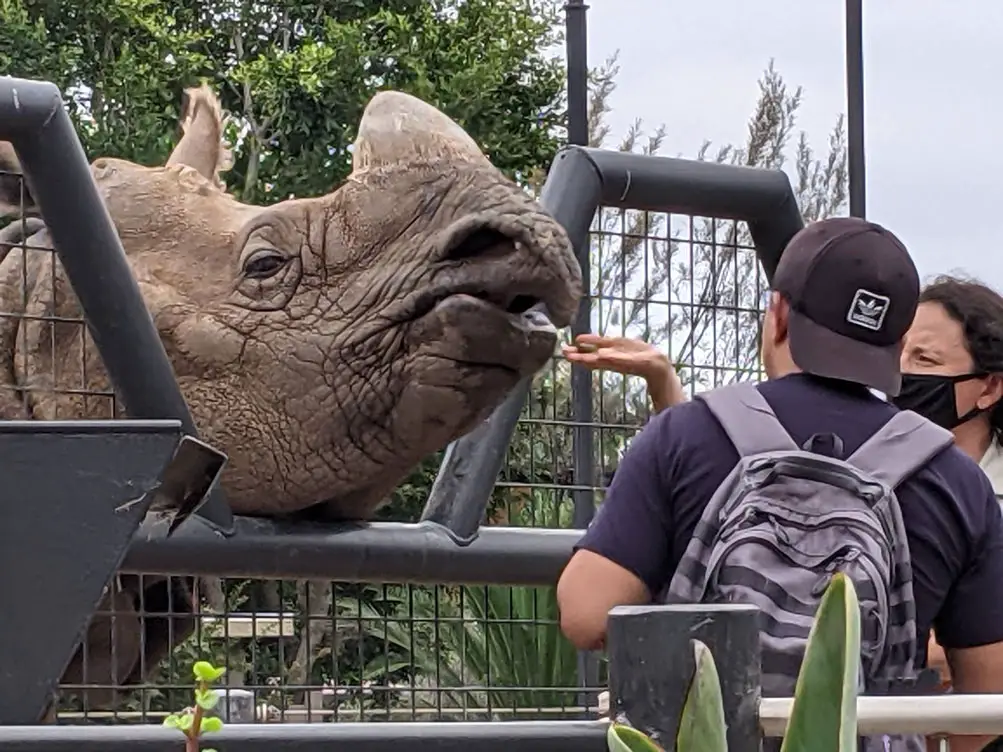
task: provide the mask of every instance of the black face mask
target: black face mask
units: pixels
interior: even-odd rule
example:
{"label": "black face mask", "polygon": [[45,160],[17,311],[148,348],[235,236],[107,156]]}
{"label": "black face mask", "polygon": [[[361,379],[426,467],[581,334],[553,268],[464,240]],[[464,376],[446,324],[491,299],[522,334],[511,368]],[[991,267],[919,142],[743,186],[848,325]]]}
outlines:
{"label": "black face mask", "polygon": [[958,411],[954,386],[958,383],[985,377],[985,373],[978,372],[952,376],[929,374],[911,374],[903,373],[900,393],[890,401],[900,409],[911,410],[925,417],[932,422],[948,430],[952,429],[987,411],[980,408],[975,407],[962,416],[958,416]]}

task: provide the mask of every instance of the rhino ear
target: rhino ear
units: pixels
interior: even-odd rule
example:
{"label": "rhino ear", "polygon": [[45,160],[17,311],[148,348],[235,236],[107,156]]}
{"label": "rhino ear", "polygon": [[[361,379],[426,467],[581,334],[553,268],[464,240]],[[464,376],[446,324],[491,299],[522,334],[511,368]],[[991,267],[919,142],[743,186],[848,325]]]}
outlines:
{"label": "rhino ear", "polygon": [[23,172],[12,144],[0,141],[0,216],[18,216],[24,213],[35,213],[37,208],[26,181],[22,179]]}
{"label": "rhino ear", "polygon": [[353,174],[396,164],[404,165],[417,162],[466,162],[479,165],[490,165],[489,161],[470,136],[455,122],[430,104],[402,92],[386,91],[377,94],[368,104],[363,114],[353,149]]}
{"label": "rhino ear", "polygon": [[183,135],[167,161],[167,165],[184,165],[190,167],[219,186],[224,186],[219,175],[232,167],[232,155],[223,138],[225,120],[219,101],[209,87],[204,84],[200,87],[186,89],[183,97],[181,126]]}

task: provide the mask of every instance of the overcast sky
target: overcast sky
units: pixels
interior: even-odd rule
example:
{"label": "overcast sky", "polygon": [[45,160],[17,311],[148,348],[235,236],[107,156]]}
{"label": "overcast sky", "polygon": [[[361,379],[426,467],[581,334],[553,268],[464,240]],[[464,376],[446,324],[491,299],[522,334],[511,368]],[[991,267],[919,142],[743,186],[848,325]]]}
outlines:
{"label": "overcast sky", "polygon": [[[877,0],[865,2],[864,19],[868,217],[896,232],[910,249],[923,276],[963,269],[1003,291],[1003,150],[998,145],[1003,136],[1003,90],[999,89],[1003,66],[1003,3],[998,0]],[[756,81],[771,57],[789,85],[805,87],[800,124],[820,151],[837,116],[845,110],[843,1],[827,0],[591,0],[589,64],[596,65],[619,48],[621,72],[610,118],[617,136],[638,116],[652,127],[664,122],[669,132],[663,152],[669,156],[693,156],[703,140],[741,143],[757,96]]]}

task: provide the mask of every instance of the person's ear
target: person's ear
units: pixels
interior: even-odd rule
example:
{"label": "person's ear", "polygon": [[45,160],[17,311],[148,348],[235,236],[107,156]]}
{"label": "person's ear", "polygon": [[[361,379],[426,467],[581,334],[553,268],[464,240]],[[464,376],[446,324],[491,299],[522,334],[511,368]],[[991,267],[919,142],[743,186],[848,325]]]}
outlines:
{"label": "person's ear", "polygon": [[767,315],[772,317],[772,326],[770,327],[773,343],[778,345],[786,341],[788,334],[789,305],[785,299],[777,292],[771,293],[770,303]]}
{"label": "person's ear", "polygon": [[1003,375],[999,374],[991,374],[985,379],[983,390],[976,402],[976,407],[982,410],[987,410],[1000,401],[1003,396]]}

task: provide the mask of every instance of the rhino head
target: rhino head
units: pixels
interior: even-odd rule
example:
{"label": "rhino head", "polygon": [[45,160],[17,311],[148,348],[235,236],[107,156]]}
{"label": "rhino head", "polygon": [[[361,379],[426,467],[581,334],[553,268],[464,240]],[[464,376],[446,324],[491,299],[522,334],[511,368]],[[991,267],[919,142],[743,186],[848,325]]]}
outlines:
{"label": "rhino head", "polygon": [[[235,513],[276,516],[318,506],[331,518],[366,518],[422,458],[481,422],[519,380],[539,370],[554,352],[558,328],[569,324],[581,297],[580,271],[564,230],[523,190],[503,176],[457,124],[430,105],[403,93],[382,92],[369,101],[359,125],[351,175],[328,196],[290,200],[265,207],[243,204],[225,190],[219,175],[229,167],[220,106],[209,88],[187,90],[182,137],[165,165],[150,168],[119,159],[97,158],[91,168],[200,432],[231,457],[222,482]],[[33,318],[0,322],[5,379],[20,395],[17,408],[36,419],[109,418],[107,404],[58,391],[109,388],[95,349],[78,327]],[[60,266],[10,245],[0,268],[0,307],[42,317],[81,315]],[[20,187],[3,180],[4,201],[16,206]],[[0,167],[15,169],[12,150],[5,144]],[[44,228],[28,244],[50,245]]]}

